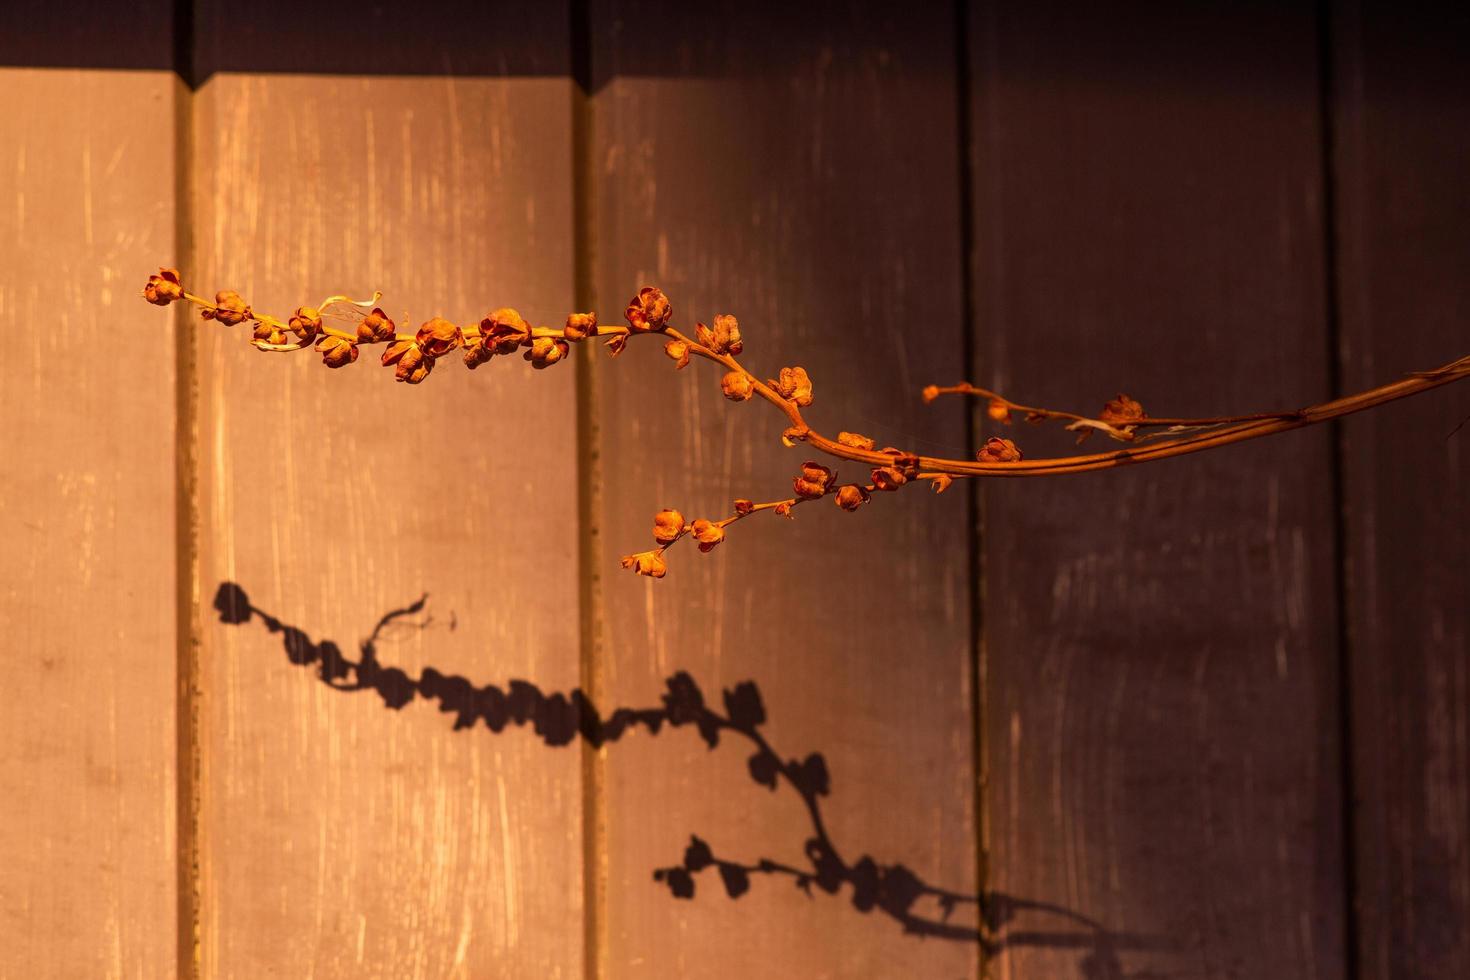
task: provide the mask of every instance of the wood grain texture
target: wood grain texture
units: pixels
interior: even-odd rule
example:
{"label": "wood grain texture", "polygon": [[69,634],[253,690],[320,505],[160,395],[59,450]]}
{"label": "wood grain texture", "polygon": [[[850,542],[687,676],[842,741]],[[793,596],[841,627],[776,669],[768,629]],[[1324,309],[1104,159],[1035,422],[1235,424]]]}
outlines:
{"label": "wood grain texture", "polygon": [[[605,319],[614,319],[641,284],[658,284],[671,295],[677,325],[733,312],[745,331],[744,364],[774,374],[782,365],[803,364],[815,379],[814,425],[861,431],[888,442],[965,452],[960,406],[924,407],[917,396],[922,385],[951,372],[961,356],[961,269],[951,11],[870,12],[857,5],[598,3],[593,26],[596,295]],[[681,542],[663,582],[617,570],[618,555],[649,547],[653,513],[677,506],[689,519],[727,515],[733,498],[780,499],[808,453],[779,446],[780,418],[765,405],[727,403],[708,364],[677,372],[654,343],[597,364],[602,490],[603,699],[608,705],[658,706],[668,678],[684,670],[714,713],[726,714],[723,692],[749,679],[763,696],[763,735],[783,761],[823,756],[831,792],[815,799],[841,863],[901,864],[926,883],[974,895],[976,882],[966,511],[962,494],[937,498],[920,487],[848,515],[825,501],[800,510],[794,523],[751,519],[709,556]],[[771,791],[751,779],[752,741],[727,728],[709,748],[692,724],[629,736],[605,749],[605,975],[707,977],[972,976],[979,970],[977,942],[908,935],[883,906],[860,911],[864,890],[849,881],[803,894],[788,874],[736,876],[734,900],[714,867],[695,873],[693,899],[678,898],[652,871],[680,865],[695,835],[721,859],[753,866],[763,857],[809,872],[813,818],[787,782]],[[929,895],[906,905],[898,887],[885,900],[911,916],[940,923],[944,913]],[[957,907],[948,925],[975,929],[974,904]]]}
{"label": "wood grain texture", "polygon": [[[1361,977],[1426,978],[1470,975],[1470,578],[1465,558],[1470,547],[1470,432],[1455,427],[1470,413],[1470,392],[1458,386],[1345,421],[1343,429],[1357,866]],[[1350,390],[1462,355],[1470,338],[1470,183],[1470,137],[1462,123],[1470,82],[1463,54],[1470,37],[1470,14],[1441,5],[1407,9],[1384,3],[1344,3],[1334,11],[1336,166],[1339,209],[1342,386]]]}
{"label": "wood grain texture", "polygon": [[[520,678],[548,696],[578,685],[574,372],[495,362],[472,374],[451,357],[420,387],[397,384],[371,348],[350,368],[328,372],[315,354],[267,355],[250,350],[246,329],[199,326],[203,604],[221,580],[241,584],[254,604],[353,658],[381,615],[428,594],[427,610],[388,629],[374,646],[378,665],[402,670],[419,696],[393,710],[381,689],[341,693],[320,682],[315,665],[294,666],[261,623],[206,624],[202,674],[203,971],[209,976],[430,977],[582,975],[581,763],[577,750],[515,723],[497,733],[472,712],[463,730],[424,689],[428,669],[506,692]],[[241,289],[260,309],[285,312],[334,292],[388,291],[383,304],[402,325],[441,315],[466,324],[505,304],[541,322],[556,322],[571,306],[571,82],[565,79],[308,77],[217,74],[199,91],[196,121],[199,261],[189,280]],[[527,18],[526,32],[566,51],[564,10]],[[507,43],[464,35],[461,44]]]}
{"label": "wood grain texture", "polygon": [[[989,887],[1010,944],[989,966],[994,977],[1341,977],[1344,967],[1330,435],[1316,430],[1168,464],[1052,482],[1000,481],[984,486],[985,645]],[[1026,403],[1094,411],[1121,389],[1158,415],[1199,415],[1300,406],[1326,397],[1328,383],[1315,22],[1309,5],[1139,5],[1126,16],[1059,3],[979,5],[973,10],[978,382]],[[1021,426],[1007,433],[1037,455],[1068,446],[1071,436]]]}
{"label": "wood grain texture", "polygon": [[165,72],[118,73],[0,69],[0,322],[6,341],[0,404],[6,431],[0,486],[0,636],[6,674],[0,741],[0,977],[167,977],[174,960],[174,369],[170,318],[137,298],[146,274],[174,251],[173,77]]}

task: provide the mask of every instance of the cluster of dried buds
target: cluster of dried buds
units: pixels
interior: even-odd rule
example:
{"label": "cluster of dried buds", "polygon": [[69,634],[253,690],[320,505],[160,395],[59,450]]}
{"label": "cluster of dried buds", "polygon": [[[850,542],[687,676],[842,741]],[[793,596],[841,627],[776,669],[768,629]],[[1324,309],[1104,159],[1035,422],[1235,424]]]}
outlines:
{"label": "cluster of dried buds", "polygon": [[[1296,411],[1206,418],[1160,418],[1148,416],[1139,402],[1123,393],[1106,403],[1097,416],[1026,406],[969,383],[923,389],[926,402],[948,393],[983,397],[989,420],[1008,425],[1017,412],[1030,422],[1062,421],[1082,439],[1099,430],[1129,448],[1077,456],[1027,460],[1012,439],[990,436],[970,460],[929,457],[892,447],[878,449],[873,438],[847,431],[830,440],[806,424],[802,411],[814,403],[814,382],[802,366],[781,367],[776,377],[763,380],[736,360],[745,348],[737,318],[721,313],[710,326],[698,322],[691,337],[674,328],[672,303],[660,289],[645,285],[623,310],[627,326],[599,324],[596,313],[571,313],[562,327],[530,326],[514,308],[497,309],[470,326],[435,317],[406,334],[376,304],[380,296],[358,303],[336,295],[312,307],[298,307],[286,321],[254,312],[236,291],[219,291],[213,301],[186,292],[177,269],[165,269],[150,277],[142,293],[148,301],[164,307],[181,299],[200,308],[202,318],[230,326],[252,324],[252,344],[261,350],[282,352],[314,348],[328,367],[341,368],[356,361],[362,344],[386,344],[380,363],[393,368],[397,381],[416,385],[429,376],[437,360],[459,350],[469,369],[519,350],[532,367],[542,370],[567,358],[571,345],[599,338],[615,357],[635,335],[663,336],[665,354],[682,370],[696,356],[724,367],[719,389],[730,402],[764,400],[786,416],[782,440],[789,447],[801,442],[830,457],[859,465],[869,473],[867,482],[839,482],[833,468],[807,460],[793,479],[792,497],[763,503],[738,498],[729,517],[689,521],[676,509],[658,512],[653,529],[655,548],[623,557],[622,566],[654,579],[666,575],[665,551],[687,536],[706,554],[720,545],[732,524],[765,510],[790,519],[796,506],[829,497],[845,512],[857,511],[878,494],[923,481],[940,493],[959,478],[1057,475],[1109,468],[1186,454],[1326,421],[1470,376],[1470,356],[1374,389]],[[347,321],[347,329],[325,323],[328,316]]]}

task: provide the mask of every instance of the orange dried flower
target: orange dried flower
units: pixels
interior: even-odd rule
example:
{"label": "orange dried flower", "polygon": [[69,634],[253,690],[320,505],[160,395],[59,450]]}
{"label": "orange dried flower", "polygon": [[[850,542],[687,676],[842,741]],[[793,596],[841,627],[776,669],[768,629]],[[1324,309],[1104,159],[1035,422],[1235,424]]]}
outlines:
{"label": "orange dried flower", "polygon": [[569,344],[565,339],[537,338],[532,341],[531,347],[523,354],[525,360],[530,362],[535,369],[544,369],[563,359],[569,351]]}
{"label": "orange dried flower", "polygon": [[250,308],[235,290],[217,291],[214,307],[202,309],[201,315],[204,320],[213,319],[223,324],[233,326],[254,318]]}
{"label": "orange dried flower", "polygon": [[729,371],[721,378],[721,388],[725,397],[731,401],[740,402],[749,400],[754,392],[754,380],[743,371]]}
{"label": "orange dried flower", "polygon": [[287,343],[286,331],[278,324],[257,321],[253,329],[253,342],[277,345],[283,345]]}
{"label": "orange dried flower", "polygon": [[166,306],[173,302],[182,298],[183,294],[179,271],[177,269],[160,267],[159,274],[150,275],[144,290],[144,295],[148,302],[161,306]]}
{"label": "orange dried flower", "polygon": [[657,579],[665,576],[667,572],[667,565],[661,554],[656,551],[651,551],[625,556],[621,560],[621,566],[626,569],[632,569],[638,574]]}
{"label": "orange dried flower", "polygon": [[1013,441],[998,437],[990,437],[977,454],[977,460],[981,462],[993,463],[998,462],[1014,462],[1022,460],[1022,453]]}
{"label": "orange dried flower", "polygon": [[382,365],[395,365],[395,381],[420,384],[428,375],[434,366],[434,359],[426,355],[415,341],[396,341],[387,348],[382,356]]}
{"label": "orange dried flower", "polygon": [[671,319],[672,311],[670,302],[661,290],[652,286],[644,286],[629,303],[625,311],[625,316],[635,331],[655,331],[663,329]]}
{"label": "orange dried flower", "polygon": [[314,349],[323,354],[323,363],[330,368],[338,368],[343,367],[356,361],[359,355],[357,344],[354,340],[333,335],[323,336]]}
{"label": "orange dried flower", "polygon": [[734,500],[734,508],[738,516],[745,516],[754,511],[754,505],[753,501],[743,498],[738,498]]}
{"label": "orange dried flower", "polygon": [[608,349],[610,356],[616,357],[622,353],[628,341],[628,334],[615,334],[603,345]]}
{"label": "orange dried flower", "polygon": [[717,354],[739,355],[744,350],[737,319],[733,315],[722,314],[716,316],[713,330],[702,323],[696,324],[696,332],[700,342]]}
{"label": "orange dried flower", "polygon": [[1115,398],[1106,402],[1100,416],[1100,420],[1116,426],[1125,426],[1139,422],[1144,418],[1144,410],[1142,404],[1125,394],[1119,393]]}
{"label": "orange dried flower", "polygon": [[691,530],[701,552],[708,553],[721,543],[725,537],[725,529],[718,524],[704,519],[694,521]]}
{"label": "orange dried flower", "polygon": [[690,361],[689,345],[685,341],[671,340],[664,345],[664,353],[676,362],[676,369],[681,369],[687,366]]}
{"label": "orange dried flower", "polygon": [[420,349],[428,356],[432,358],[440,357],[463,344],[464,338],[460,327],[441,317],[435,317],[425,323],[418,329],[415,339]]}
{"label": "orange dried flower", "polygon": [[875,489],[887,492],[896,491],[908,482],[908,477],[902,469],[896,466],[888,466],[872,469],[871,479]]}
{"label": "orange dried flower", "polygon": [[319,311],[314,308],[304,307],[297,307],[289,321],[290,329],[297,334],[303,344],[311,341],[322,328],[322,321]]}
{"label": "orange dried flower", "polygon": [[785,517],[788,519],[795,519],[792,515],[792,502],[783,501],[777,504],[774,509],[774,513],[779,516]]}
{"label": "orange dried flower", "polygon": [[676,510],[668,509],[659,512],[655,517],[653,536],[660,545],[667,545],[678,539],[683,532],[685,521],[683,515]]}
{"label": "orange dried flower", "polygon": [[1011,416],[1010,409],[1007,403],[997,398],[991,398],[987,405],[987,414],[990,419],[1007,424],[1011,424]]}
{"label": "orange dried flower", "polygon": [[366,343],[391,342],[395,341],[396,325],[380,308],[375,308],[358,323],[356,334],[359,342]]}
{"label": "orange dried flower", "polygon": [[518,312],[511,308],[501,308],[481,320],[480,327],[482,338],[481,343],[493,354],[510,354],[523,344],[529,343],[531,336],[531,329]]}
{"label": "orange dried flower", "polygon": [[597,317],[594,311],[587,313],[573,313],[568,316],[565,323],[563,334],[568,341],[581,341],[596,334],[597,326]]}
{"label": "orange dried flower", "polygon": [[853,484],[848,484],[840,486],[835,495],[835,501],[838,506],[845,511],[854,511],[869,501],[870,495],[866,488]]}
{"label": "orange dried flower", "polygon": [[782,367],[779,379],[769,381],[770,386],[776,390],[782,397],[792,401],[800,407],[810,406],[813,400],[813,385],[804,368],[798,366],[791,368]]}
{"label": "orange dried flower", "polygon": [[825,495],[834,476],[831,470],[813,461],[803,463],[801,474],[793,479],[793,484],[796,495],[803,499],[814,499]]}
{"label": "orange dried flower", "polygon": [[875,448],[875,440],[859,434],[843,431],[838,434],[838,442],[842,445],[857,449],[870,451]]}

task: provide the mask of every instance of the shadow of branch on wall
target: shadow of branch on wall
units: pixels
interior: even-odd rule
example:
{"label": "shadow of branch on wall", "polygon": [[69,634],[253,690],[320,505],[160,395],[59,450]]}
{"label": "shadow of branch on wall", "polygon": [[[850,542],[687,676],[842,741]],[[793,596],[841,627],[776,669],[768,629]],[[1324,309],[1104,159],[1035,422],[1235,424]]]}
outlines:
{"label": "shadow of branch on wall", "polygon": [[[428,625],[417,618],[426,608],[428,596],[382,615],[353,660],[333,640],[312,640],[307,633],[254,606],[242,586],[226,581],[216,592],[214,607],[223,623],[239,626],[255,619],[281,638],[289,662],[300,667],[314,667],[318,681],[341,692],[375,691],[387,709],[400,710],[417,698],[437,704],[440,711],[454,716],[453,730],[470,730],[482,723],[493,733],[527,727],[549,747],[569,746],[579,736],[595,748],[610,744],[641,725],[652,736],[666,728],[693,730],[712,750],[723,744],[744,744],[751,780],[774,792],[784,784],[799,796],[808,815],[803,865],[795,866],[765,858],[743,861],[718,856],[707,842],[693,835],[679,863],[653,870],[653,877],[679,899],[693,899],[699,880],[717,881],[731,900],[745,896],[756,877],[786,878],[811,897],[816,889],[832,896],[847,888],[852,906],[861,913],[883,913],[912,935],[980,944],[992,955],[1020,946],[1084,950],[1079,975],[1087,980],[1144,980],[1145,974],[1124,974],[1118,956],[1119,951],[1168,948],[1159,938],[1112,932],[1100,923],[1061,906],[998,893],[968,894],[931,885],[901,863],[883,864],[867,854],[848,859],[832,840],[823,817],[823,802],[831,797],[831,781],[822,753],[784,758],[760,731],[767,718],[759,687],[749,680],[722,691],[722,711],[710,705],[694,679],[683,670],[668,678],[658,706],[616,708],[604,716],[579,689],[548,694],[524,679],[478,687],[466,678],[427,667],[415,679],[399,668],[380,664],[377,643],[389,627]],[[1063,928],[1052,930],[1019,929],[1015,920],[1025,912],[1061,918]],[[949,918],[962,905],[979,907],[980,928],[950,922]],[[937,917],[915,910],[922,899],[938,904]]]}

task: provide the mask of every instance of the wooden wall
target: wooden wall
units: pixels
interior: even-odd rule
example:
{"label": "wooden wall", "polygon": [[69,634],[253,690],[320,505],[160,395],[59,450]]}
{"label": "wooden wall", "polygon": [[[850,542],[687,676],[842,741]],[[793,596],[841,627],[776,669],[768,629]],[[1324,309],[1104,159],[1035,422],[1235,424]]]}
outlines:
{"label": "wooden wall", "polygon": [[[1466,353],[1470,203],[1465,13],[1367,2],[1134,5],[1102,12],[1064,3],[677,3],[631,0],[399,8],[228,1],[40,4],[26,0],[0,32],[0,322],[8,341],[0,398],[10,433],[0,477],[0,630],[9,671],[0,723],[0,976],[769,977],[867,976],[1427,978],[1470,974],[1470,577],[1465,568],[1470,394],[1454,386],[1341,424],[1124,473],[965,487],[741,525],[714,555],[679,550],[659,583],[617,569],[662,506],[713,518],[736,496],[778,496],[805,455],[780,446],[768,410],[725,402],[709,369],[675,370],[653,345],[555,367],[443,365],[421,388],[398,385],[368,357],[347,371],[249,350],[245,332],[146,307],[135,290],[158,263],[178,263],[199,291],[233,286],[265,310],[381,287],[395,318],[473,320],[507,303],[542,323],[591,306],[612,322],[640,284],[665,287],[681,323],[739,315],[750,366],[805,365],[816,380],[818,424],[955,456],[993,429],[959,402],[920,403],[921,386],[968,377],[1032,402],[1090,409],[1124,389],[1156,413],[1197,414],[1305,404]],[[1068,445],[1029,427],[1013,434],[1034,455]]]}

